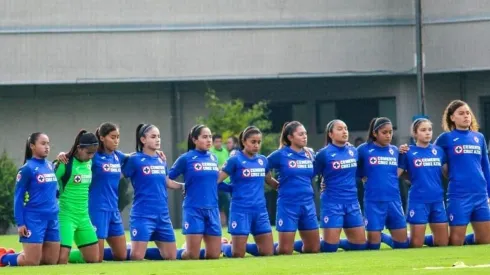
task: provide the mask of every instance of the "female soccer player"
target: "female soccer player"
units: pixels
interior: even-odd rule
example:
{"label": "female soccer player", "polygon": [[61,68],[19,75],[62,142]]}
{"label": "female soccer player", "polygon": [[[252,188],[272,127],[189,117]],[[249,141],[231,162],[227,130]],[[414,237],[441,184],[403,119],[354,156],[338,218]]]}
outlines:
{"label": "female soccer player", "polygon": [[488,193],[490,189],[490,173],[489,162],[487,154],[487,147],[484,136],[478,132],[479,127],[476,118],[466,102],[458,100],[454,100],[446,107],[442,121],[444,132],[437,139],[435,144],[443,148],[448,159],[448,168],[449,182],[447,194],[447,212],[449,219],[450,232],[449,241],[450,245],[462,245],[465,241],[465,234],[468,223],[471,222],[474,232],[466,238],[466,243],[490,244],[490,211],[488,205]]}
{"label": "female soccer player", "polygon": [[166,163],[158,156],[157,151],[160,147],[160,133],[158,128],[151,124],[139,124],[136,130],[136,154],[130,156],[123,168],[123,174],[131,179],[134,190],[134,194],[133,203],[130,216],[131,250],[130,255],[131,260],[143,260],[147,251],[147,246],[149,241],[154,241],[159,250],[156,254],[147,258],[158,260],[159,259],[175,260],[176,256],[176,248],[174,230],[170,219],[167,199],[168,197],[166,188],[181,189],[182,186],[171,180],[168,180]]}
{"label": "female soccer player", "polygon": [[60,208],[59,217],[61,246],[58,264],[67,264],[68,258],[74,240],[82,254],[86,263],[94,263],[99,261],[99,256],[98,239],[90,219],[88,208],[88,197],[89,189],[92,179],[92,159],[99,145],[97,138],[93,133],[90,133],[85,130],[81,130],[78,134],[72,147],[68,154],[69,162],[66,164],[59,162],[56,170],[56,175],[59,185],[59,202]]}
{"label": "female soccer player", "polygon": [[432,232],[433,243],[428,245],[443,246],[447,246],[448,242],[448,228],[446,211],[445,210],[442,181],[442,166],[447,171],[446,159],[444,151],[440,147],[430,144],[432,137],[432,125],[431,121],[425,118],[419,118],[412,123],[411,132],[417,145],[410,145],[407,153],[401,153],[399,157],[399,167],[409,174],[411,185],[408,196],[407,221],[410,225],[410,246],[415,248],[424,246],[426,226],[428,222]]}
{"label": "female soccer player", "polygon": [[228,230],[232,237],[232,245],[223,245],[223,252],[226,257],[244,257],[246,250],[248,237],[249,233],[253,235],[260,255],[267,256],[273,255],[273,239],[271,231],[271,227],[264,194],[264,185],[266,174],[269,173],[268,168],[267,158],[259,153],[262,141],[262,133],[256,126],[249,126],[240,133],[239,138],[239,145],[242,150],[238,152],[227,161],[220,172],[218,182],[222,182],[226,178],[230,177],[232,182],[231,187],[233,191],[233,195],[230,207],[230,216]]}
{"label": "female soccer player", "polygon": [[0,248],[0,266],[11,265],[9,266],[46,265],[57,264],[59,255],[60,243],[58,217],[59,208],[56,198],[57,180],[53,170],[52,163],[46,159],[50,151],[49,139],[47,135],[43,133],[37,132],[30,135],[26,142],[24,164],[19,170],[16,181],[14,200],[14,215],[24,252],[15,255],[13,250],[7,251],[3,248]]}
{"label": "female soccer player", "polygon": [[335,252],[339,246],[340,234],[343,228],[347,237],[347,241],[341,241],[341,247],[345,250],[363,250],[367,247],[363,219],[357,195],[356,174],[358,155],[356,148],[348,144],[349,133],[346,124],[340,120],[333,120],[327,124],[325,129],[327,145],[319,151],[315,159],[315,171],[323,177],[321,200],[321,226],[323,230],[322,252]]}
{"label": "female soccer player", "polygon": [[393,134],[393,127],[391,122],[388,118],[382,117],[372,119],[369,128],[368,141],[358,147],[358,159],[359,157],[357,172],[358,176],[365,179],[364,209],[366,229],[368,233],[368,249],[375,250],[380,249],[381,233],[385,226],[389,229],[393,240],[385,234],[384,236],[389,239],[383,242],[393,242],[393,248],[408,248],[409,244],[407,237],[406,223],[401,202],[398,177],[404,171],[398,168],[398,158],[399,152],[396,146],[391,145]]}
{"label": "female soccer player", "polygon": [[[299,121],[293,121],[284,124],[280,139],[280,148],[268,156],[269,165],[270,169],[279,173],[279,184],[277,205],[276,228],[279,232],[279,237],[278,254],[293,254],[294,238],[298,229],[303,243],[302,251],[306,253],[317,253],[320,249],[320,243],[318,229],[318,223],[314,201],[314,192],[312,186],[312,180],[315,175],[313,166],[314,154],[311,149],[306,148],[307,142],[307,133],[305,128]],[[267,178],[271,179],[270,173]]]}
{"label": "female soccer player", "polygon": [[[184,175],[185,189],[185,196],[183,204],[183,233],[186,238],[186,248],[177,252],[177,259],[197,259],[201,258],[216,259],[220,256],[221,248],[221,226],[219,208],[218,209],[217,184],[219,170],[216,156],[209,152],[211,145],[212,136],[209,128],[204,125],[197,125],[192,127],[188,135],[188,151],[178,158],[169,172],[169,179],[175,180],[180,174]],[[205,250],[200,250],[201,240],[204,240],[205,246]]]}

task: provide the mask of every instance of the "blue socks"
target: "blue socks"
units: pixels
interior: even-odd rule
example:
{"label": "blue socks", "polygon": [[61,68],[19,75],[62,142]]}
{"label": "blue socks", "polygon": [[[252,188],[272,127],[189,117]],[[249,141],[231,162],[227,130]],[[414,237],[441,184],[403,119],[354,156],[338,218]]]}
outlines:
{"label": "blue socks", "polygon": [[369,243],[368,241],[367,245],[367,249],[370,250],[379,250],[381,245],[381,243],[375,243],[377,244]]}
{"label": "blue socks", "polygon": [[145,256],[144,258],[148,260],[165,260],[162,257],[158,248],[148,248],[146,251]]}
{"label": "blue socks", "polygon": [[294,242],[293,250],[299,253],[303,253],[303,244],[302,240],[298,240]]}
{"label": "blue socks", "polygon": [[426,235],[424,241],[424,245],[431,247],[435,246],[434,245],[434,242],[433,235]]}
{"label": "blue socks", "polygon": [[1,260],[2,265],[9,266],[16,266],[18,265],[17,260],[17,258],[19,254],[7,254],[3,256]]}
{"label": "blue socks", "polygon": [[205,249],[201,249],[200,251],[199,258],[200,259],[205,259]]}
{"label": "blue socks", "polygon": [[332,253],[337,251],[339,246],[339,243],[335,244],[331,244],[324,241],[321,241],[320,246],[320,251],[326,253]]}
{"label": "blue socks", "polygon": [[405,242],[401,242],[393,241],[393,248],[396,249],[405,249],[409,248],[409,243],[410,245],[408,238],[407,239]]}
{"label": "blue socks", "polygon": [[186,249],[177,249],[177,252],[176,259],[181,260],[182,260],[182,255],[185,250]]}
{"label": "blue socks", "polygon": [[392,248],[394,248],[394,243],[390,235],[386,234],[382,232],[381,235],[381,242],[391,247]]}
{"label": "blue socks", "polygon": [[346,239],[341,239],[339,244],[339,248],[343,249],[345,251],[355,251],[366,250],[367,248],[367,243],[361,244],[357,244],[351,243]]}
{"label": "blue socks", "polygon": [[104,252],[103,259],[105,261],[113,261],[113,256],[111,248],[104,248]]}
{"label": "blue socks", "polygon": [[471,234],[466,235],[464,245],[472,245],[476,244],[475,237],[474,239],[474,235],[473,233]]}
{"label": "blue socks", "polygon": [[[247,243],[246,248],[246,253],[247,253],[254,256],[260,256],[258,248],[256,244],[254,243]],[[274,245],[274,251],[276,247]]]}
{"label": "blue socks", "polygon": [[[232,258],[233,255],[232,250],[232,245],[228,244],[222,244],[222,248],[221,249],[223,253],[224,257],[231,258]],[[247,245],[248,247],[248,244]]]}
{"label": "blue socks", "polygon": [[[186,249],[178,249],[177,252],[176,259],[181,260],[182,260],[182,255],[185,250]],[[201,249],[200,251],[199,258],[200,259],[205,259],[205,249]],[[146,258],[146,255],[145,256]]]}

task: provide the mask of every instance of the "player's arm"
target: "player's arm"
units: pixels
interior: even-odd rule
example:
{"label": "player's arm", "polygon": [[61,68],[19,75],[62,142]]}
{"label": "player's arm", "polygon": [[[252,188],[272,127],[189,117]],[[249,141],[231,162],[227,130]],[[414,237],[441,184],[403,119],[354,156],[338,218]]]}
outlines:
{"label": "player's arm", "polygon": [[18,227],[25,226],[24,217],[24,206],[25,196],[27,189],[27,187],[31,179],[31,171],[29,167],[23,166],[18,172],[16,180],[15,188],[14,193],[14,215],[15,221]]}
{"label": "player's arm", "polygon": [[185,183],[178,182],[174,180],[171,180],[167,175],[166,180],[166,184],[167,188],[178,190],[183,188],[184,184]]}
{"label": "player's arm", "polygon": [[57,178],[59,195],[60,195],[60,197],[64,190],[64,185],[62,181],[62,178],[65,172],[66,167],[64,163],[60,162],[58,162],[55,170],[55,174]]}
{"label": "player's arm", "polygon": [[485,179],[487,183],[487,193],[490,197],[490,167],[489,160],[487,152],[487,146],[484,137],[482,137],[483,141],[482,155],[481,166],[482,164],[482,169]]}

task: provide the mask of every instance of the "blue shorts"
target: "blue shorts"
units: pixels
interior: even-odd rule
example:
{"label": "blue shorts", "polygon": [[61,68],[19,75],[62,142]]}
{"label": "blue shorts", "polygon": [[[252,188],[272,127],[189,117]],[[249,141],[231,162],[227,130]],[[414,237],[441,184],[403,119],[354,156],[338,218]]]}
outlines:
{"label": "blue shorts", "polygon": [[406,221],[402,206],[400,201],[381,202],[377,201],[364,201],[364,212],[366,231],[381,231],[385,228],[392,230],[406,228]]}
{"label": "blue shorts", "polygon": [[272,232],[269,216],[266,208],[258,211],[256,210],[252,211],[248,210],[241,211],[233,209],[230,213],[228,231],[231,235],[243,235],[247,236],[251,234],[255,236]]}
{"label": "blue shorts", "polygon": [[40,213],[30,212],[24,212],[24,217],[25,225],[28,231],[28,237],[20,237],[18,242],[25,243],[33,243],[56,242],[60,242],[60,238],[59,225],[58,219],[52,219],[53,215],[49,215],[51,219],[46,219],[46,216]]}
{"label": "blue shorts", "polygon": [[430,203],[418,203],[409,201],[407,209],[407,215],[406,221],[410,224],[416,225],[417,224],[438,223],[448,223],[445,206],[443,201]]}
{"label": "blue shorts", "polygon": [[359,202],[343,204],[323,202],[321,206],[321,219],[320,224],[321,228],[348,228],[363,227],[364,225],[363,217],[361,212]]}
{"label": "blue shorts", "polygon": [[160,215],[155,215],[155,217],[138,217],[130,216],[130,225],[131,241],[138,241],[147,242],[151,241],[166,242],[175,242],[175,236],[172,224],[170,218],[168,214],[164,214]]}
{"label": "blue shorts", "polygon": [[289,204],[278,202],[277,206],[276,221],[276,230],[279,232],[295,232],[298,230],[302,231],[305,230],[314,230],[318,229],[318,221],[316,213],[316,209],[315,205],[312,200],[311,203],[305,204]]}
{"label": "blue shorts", "polygon": [[182,233],[185,235],[191,234],[195,234],[213,236],[221,236],[222,234],[219,208],[208,209],[187,207],[188,208],[183,208],[182,229]]}
{"label": "blue shorts", "polygon": [[449,218],[449,226],[464,226],[468,225],[470,221],[473,222],[479,222],[490,221],[490,212],[486,196],[484,197],[478,198],[471,197],[463,199],[459,199],[448,198],[447,205],[447,214]]}
{"label": "blue shorts", "polygon": [[105,211],[89,211],[90,218],[98,239],[106,239],[109,237],[121,236],[125,234],[124,229],[119,211],[111,211],[113,212]]}

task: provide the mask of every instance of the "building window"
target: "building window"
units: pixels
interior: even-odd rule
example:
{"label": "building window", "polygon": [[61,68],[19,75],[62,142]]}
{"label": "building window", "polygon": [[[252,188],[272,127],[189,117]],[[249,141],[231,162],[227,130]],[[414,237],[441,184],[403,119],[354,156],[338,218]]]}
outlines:
{"label": "building window", "polygon": [[354,131],[367,131],[372,118],[381,116],[388,117],[392,122],[395,129],[397,120],[396,113],[396,98],[368,98],[366,99],[354,99],[330,101],[321,101],[316,103],[316,117],[318,133],[323,133],[325,129],[326,124],[333,119],[339,119],[344,121],[348,126],[349,130]]}

